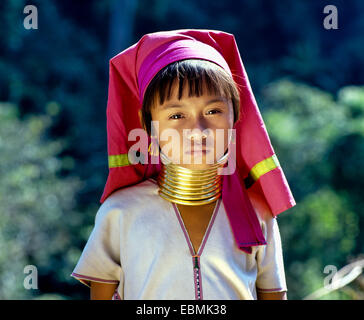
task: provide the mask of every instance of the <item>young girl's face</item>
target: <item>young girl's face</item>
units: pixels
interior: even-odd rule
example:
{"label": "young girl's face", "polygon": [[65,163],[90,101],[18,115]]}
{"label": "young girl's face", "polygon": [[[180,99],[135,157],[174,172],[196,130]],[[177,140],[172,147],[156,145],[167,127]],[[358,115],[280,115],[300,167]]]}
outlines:
{"label": "young girl's face", "polygon": [[[165,100],[163,104],[159,104],[158,99],[151,111],[152,121],[158,121],[159,129],[159,145],[162,151],[174,163],[190,169],[207,169],[212,163],[212,158],[215,164],[227,150],[229,141],[229,133],[228,129],[232,129],[234,122],[234,112],[231,100],[226,98],[222,95],[213,95],[209,94],[205,84],[203,90],[204,94],[198,97],[188,97],[188,85],[184,86],[181,100],[178,100],[178,82],[175,81],[171,89],[171,96],[169,100]],[[173,129],[179,134],[172,136],[165,129]],[[192,150],[202,150],[207,149],[206,153]],[[166,137],[169,137],[167,141],[162,140]],[[217,129],[222,129],[218,135]],[[192,129],[188,132],[184,129]],[[163,132],[165,132],[165,137],[163,138]],[[169,144],[170,147],[165,146]]]}

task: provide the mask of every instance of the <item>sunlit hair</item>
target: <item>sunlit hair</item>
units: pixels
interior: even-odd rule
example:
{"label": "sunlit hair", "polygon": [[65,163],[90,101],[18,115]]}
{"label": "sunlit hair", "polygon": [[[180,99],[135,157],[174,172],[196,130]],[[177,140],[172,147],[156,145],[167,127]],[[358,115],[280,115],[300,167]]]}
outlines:
{"label": "sunlit hair", "polygon": [[234,112],[234,124],[239,120],[240,112],[240,98],[236,83],[224,69],[212,62],[200,59],[186,59],[171,63],[159,71],[150,82],[145,92],[142,107],[142,124],[150,136],[151,130],[150,125],[152,120],[151,111],[154,107],[157,100],[159,97],[159,104],[163,104],[165,100],[171,99],[171,89],[174,81],[178,81],[179,85],[178,90],[178,99],[181,100],[184,86],[188,82],[188,97],[194,96],[198,97],[204,94],[203,89],[204,82],[209,94],[221,96],[231,99]]}

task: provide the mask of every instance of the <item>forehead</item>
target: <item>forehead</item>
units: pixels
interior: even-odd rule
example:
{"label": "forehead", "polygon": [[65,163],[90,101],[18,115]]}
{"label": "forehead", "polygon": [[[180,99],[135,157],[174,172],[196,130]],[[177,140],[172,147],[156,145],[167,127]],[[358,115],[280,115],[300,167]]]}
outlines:
{"label": "forehead", "polygon": [[[166,91],[162,102],[161,104],[159,94],[156,94],[154,106],[163,106],[171,101],[192,100],[205,100],[210,99],[214,97],[219,98],[226,98],[226,96],[221,88],[217,90],[213,88],[209,88],[205,80],[199,83],[200,87],[200,90],[196,90],[194,81],[185,80],[182,84],[182,89],[180,88],[180,84],[178,80],[174,79],[175,80],[171,83],[170,92],[168,86],[165,91]],[[199,91],[199,95],[195,93]]]}

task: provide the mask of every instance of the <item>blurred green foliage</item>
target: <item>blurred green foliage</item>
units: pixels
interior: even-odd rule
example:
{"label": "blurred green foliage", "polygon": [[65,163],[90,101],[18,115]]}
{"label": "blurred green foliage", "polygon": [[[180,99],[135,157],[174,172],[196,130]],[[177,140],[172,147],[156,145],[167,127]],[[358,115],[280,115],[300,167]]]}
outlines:
{"label": "blurred green foliage", "polygon": [[[353,258],[364,252],[362,198],[364,174],[360,169],[364,153],[364,57],[363,53],[364,2],[360,0],[331,0],[330,4],[336,5],[339,13],[339,29],[328,31],[322,25],[326,1],[252,0],[215,2],[205,1],[136,0],[134,6],[126,0],[31,1],[14,0],[0,2],[0,19],[2,23],[0,41],[0,106],[0,199],[2,204],[0,220],[0,299],[89,299],[89,290],[69,276],[89,236],[107,175],[106,112],[109,58],[138,40],[146,33],[163,30],[183,28],[199,28],[220,29],[234,34],[243,60],[274,147],[298,205],[279,216],[290,299],[300,299],[323,285],[325,265],[334,265],[339,269]],[[37,31],[23,28],[23,7],[29,3],[37,6],[39,19]],[[39,275],[39,290],[25,290],[23,286],[25,265],[37,265]],[[355,297],[350,290],[340,290],[324,298],[346,299]]]}
{"label": "blurred green foliage", "polygon": [[[364,102],[364,87],[356,87],[350,86],[342,88],[335,97],[316,88],[300,83],[293,83],[287,80],[279,80],[266,87],[262,93],[262,103],[267,107],[263,116],[273,144],[280,159],[284,159],[281,163],[298,204],[286,214],[279,217],[290,292],[290,298],[300,298],[323,286],[323,270],[326,265],[334,265],[339,269],[346,264],[348,260],[364,252],[364,237],[363,228],[364,214],[361,209],[363,204],[360,196],[364,186],[363,174],[359,169],[360,159],[364,159]],[[343,150],[343,141],[345,141],[345,150]]]}
{"label": "blurred green foliage", "polygon": [[23,268],[27,265],[35,265],[38,269],[39,280],[44,275],[52,276],[60,281],[66,277],[80,251],[73,246],[81,241],[74,236],[76,229],[78,234],[82,215],[75,210],[75,195],[83,184],[78,177],[61,178],[58,174],[63,167],[68,165],[69,159],[56,157],[65,145],[65,141],[60,139],[51,141],[45,138],[44,134],[51,123],[52,118],[48,115],[38,116],[28,116],[20,122],[18,109],[10,103],[0,103],[0,148],[1,152],[0,173],[0,201],[1,205],[0,214],[0,299],[25,299],[31,297],[35,293],[39,295],[42,288],[40,280],[39,291],[25,290],[23,284],[25,276]]}

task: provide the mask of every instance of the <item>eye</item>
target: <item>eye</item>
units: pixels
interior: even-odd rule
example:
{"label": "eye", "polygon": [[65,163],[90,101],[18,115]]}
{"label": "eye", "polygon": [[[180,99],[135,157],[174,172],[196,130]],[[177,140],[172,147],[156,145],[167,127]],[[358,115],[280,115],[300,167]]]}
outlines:
{"label": "eye", "polygon": [[175,115],[171,115],[168,119],[173,120],[177,120],[181,118],[182,117],[184,116],[181,114],[173,114]]}
{"label": "eye", "polygon": [[213,110],[209,110],[208,113],[211,112],[213,112],[213,114],[220,113],[221,113],[221,110],[217,109],[211,109]]}

